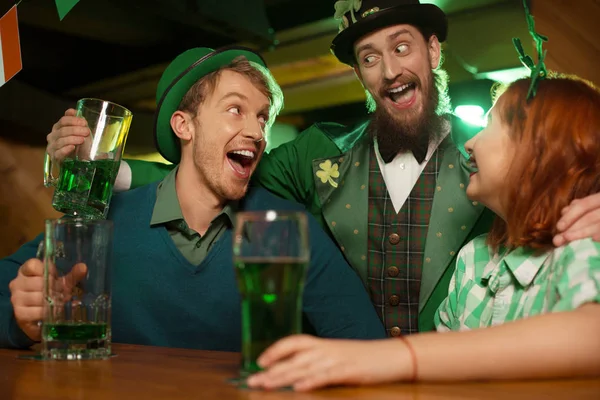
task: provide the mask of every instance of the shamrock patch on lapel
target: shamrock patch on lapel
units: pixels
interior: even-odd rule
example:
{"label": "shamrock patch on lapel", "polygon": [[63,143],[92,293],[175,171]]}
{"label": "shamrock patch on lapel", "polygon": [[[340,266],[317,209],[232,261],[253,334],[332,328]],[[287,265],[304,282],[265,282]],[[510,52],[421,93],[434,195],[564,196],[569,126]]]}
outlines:
{"label": "shamrock patch on lapel", "polygon": [[338,184],[334,179],[340,176],[337,163],[332,164],[331,160],[326,160],[318,165],[320,169],[316,172],[316,176],[320,179],[322,183],[329,183],[332,187],[337,188]]}

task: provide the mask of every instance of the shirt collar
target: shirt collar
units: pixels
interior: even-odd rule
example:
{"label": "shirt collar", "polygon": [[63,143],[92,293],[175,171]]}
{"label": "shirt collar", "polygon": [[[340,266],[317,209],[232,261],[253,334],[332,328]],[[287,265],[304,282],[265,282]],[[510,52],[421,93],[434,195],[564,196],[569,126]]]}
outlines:
{"label": "shirt collar", "polygon": [[178,169],[178,165],[158,184],[156,199],[150,224],[152,226],[169,222],[183,220],[183,216],[176,191],[176,177]]}
{"label": "shirt collar", "polygon": [[522,247],[516,249],[505,257],[503,261],[505,262],[507,267],[523,287],[529,286],[548,257],[550,256],[550,252],[542,252],[541,254],[537,254],[534,250]]}
{"label": "shirt collar", "polygon": [[221,215],[225,215],[229,221],[231,227],[235,228],[236,224],[236,214],[239,208],[239,201],[231,201],[227,203],[222,211],[215,219],[220,217]]}
{"label": "shirt collar", "polygon": [[[176,178],[178,165],[160,182],[157,188],[157,192],[156,199],[150,223],[151,226],[176,222],[173,226],[180,230],[186,231],[188,228],[183,216],[176,189]],[[239,201],[230,201],[225,206],[221,212],[213,219],[213,222],[222,216],[226,216],[231,226],[235,228],[235,215],[239,206]],[[180,225],[178,222],[184,222]]]}
{"label": "shirt collar", "polygon": [[490,281],[494,272],[505,268],[511,271],[512,274],[523,288],[530,285],[544,263],[550,255],[550,252],[543,252],[540,254],[536,254],[535,250],[523,247],[519,247],[502,258],[498,264],[497,268],[486,268],[481,281]]}

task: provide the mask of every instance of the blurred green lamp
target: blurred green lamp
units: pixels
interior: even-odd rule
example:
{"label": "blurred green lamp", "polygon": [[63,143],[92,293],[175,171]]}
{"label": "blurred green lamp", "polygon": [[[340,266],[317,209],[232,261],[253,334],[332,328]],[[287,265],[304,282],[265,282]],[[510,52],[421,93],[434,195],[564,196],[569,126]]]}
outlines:
{"label": "blurred green lamp", "polygon": [[481,106],[475,105],[458,105],[454,111],[455,115],[461,119],[465,122],[471,125],[479,127],[486,127],[487,123],[484,110]]}

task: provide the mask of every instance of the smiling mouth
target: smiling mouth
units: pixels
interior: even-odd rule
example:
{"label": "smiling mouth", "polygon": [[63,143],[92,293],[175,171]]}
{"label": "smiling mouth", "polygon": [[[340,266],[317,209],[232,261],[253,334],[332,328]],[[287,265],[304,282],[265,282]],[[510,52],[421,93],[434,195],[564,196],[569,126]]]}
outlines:
{"label": "smiling mouth", "polygon": [[257,153],[252,151],[246,150],[235,150],[227,153],[227,158],[230,165],[237,176],[244,179],[249,177],[250,175],[251,168],[255,161]]}
{"label": "smiling mouth", "polygon": [[477,173],[478,173],[478,169],[476,161],[474,157],[472,156],[471,156],[468,163],[469,167],[473,170],[472,171],[470,174],[471,177]]}
{"label": "smiling mouth", "polygon": [[394,88],[386,90],[386,95],[395,105],[403,107],[407,107],[411,105],[415,97],[416,91],[416,85],[413,81]]}

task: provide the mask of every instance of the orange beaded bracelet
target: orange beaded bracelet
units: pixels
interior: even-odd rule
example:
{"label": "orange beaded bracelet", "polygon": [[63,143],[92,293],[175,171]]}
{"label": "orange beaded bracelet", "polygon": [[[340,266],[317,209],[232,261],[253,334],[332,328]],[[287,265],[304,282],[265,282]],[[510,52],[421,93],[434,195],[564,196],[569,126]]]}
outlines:
{"label": "orange beaded bracelet", "polygon": [[412,376],[410,380],[412,382],[416,382],[418,377],[417,360],[416,354],[413,347],[405,336],[402,335],[397,337],[399,339],[405,344],[409,351],[411,357],[412,365],[412,369],[413,371]]}

